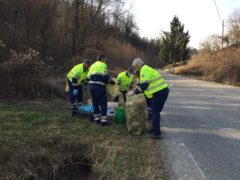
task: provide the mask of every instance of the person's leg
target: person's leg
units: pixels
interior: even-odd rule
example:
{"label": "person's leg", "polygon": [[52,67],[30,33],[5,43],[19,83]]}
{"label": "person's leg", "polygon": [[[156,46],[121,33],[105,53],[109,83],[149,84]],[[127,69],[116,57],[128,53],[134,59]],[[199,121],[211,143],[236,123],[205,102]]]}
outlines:
{"label": "person's leg", "polygon": [[124,99],[124,103],[126,103],[127,98],[126,97],[126,93],[128,92],[125,91],[120,92],[122,93]]}
{"label": "person's leg", "polygon": [[165,88],[165,89],[158,92],[154,94],[154,96],[151,103],[152,113],[152,118],[151,116],[153,128],[153,135],[157,136],[161,135],[160,127],[160,123],[161,119],[160,113],[162,110],[167,99],[169,91],[168,88]]}
{"label": "person's leg", "polygon": [[107,122],[107,96],[106,89],[105,87],[101,87],[100,89],[99,87],[99,91],[98,98],[101,110],[101,125],[104,126],[110,125],[111,124]]}
{"label": "person's leg", "polygon": [[148,115],[148,120],[151,120],[152,111],[151,104],[151,100],[153,99],[148,98],[145,96],[146,103],[147,107]]}
{"label": "person's leg", "polygon": [[78,102],[78,106],[83,105],[83,89],[82,85],[78,85],[77,87],[78,91],[77,98]]}
{"label": "person's leg", "polygon": [[76,96],[73,95],[73,91],[75,88],[69,80],[67,80],[69,88],[69,93],[68,91],[69,98],[70,108],[71,110],[75,110],[77,107],[76,100]]}
{"label": "person's leg", "polygon": [[115,97],[114,96],[113,102],[119,102],[119,95]]}
{"label": "person's leg", "polygon": [[91,90],[92,103],[94,111],[93,117],[94,121],[98,124],[100,123],[100,119],[101,117],[99,105],[97,97],[98,92],[97,91],[97,87],[96,89],[95,85],[91,85],[90,92]]}

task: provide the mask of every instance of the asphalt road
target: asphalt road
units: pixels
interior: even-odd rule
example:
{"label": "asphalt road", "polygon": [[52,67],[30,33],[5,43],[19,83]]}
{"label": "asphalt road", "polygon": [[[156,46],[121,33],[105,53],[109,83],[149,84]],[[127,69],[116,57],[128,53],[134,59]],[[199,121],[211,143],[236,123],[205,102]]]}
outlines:
{"label": "asphalt road", "polygon": [[161,74],[165,77],[166,81],[173,84],[166,104],[161,115],[162,119],[161,123],[163,134],[163,139],[158,142],[162,149],[164,149],[162,156],[163,156],[171,179],[190,180],[195,180],[199,179],[208,180],[240,180],[240,88],[233,87],[210,82],[194,80],[161,72]]}

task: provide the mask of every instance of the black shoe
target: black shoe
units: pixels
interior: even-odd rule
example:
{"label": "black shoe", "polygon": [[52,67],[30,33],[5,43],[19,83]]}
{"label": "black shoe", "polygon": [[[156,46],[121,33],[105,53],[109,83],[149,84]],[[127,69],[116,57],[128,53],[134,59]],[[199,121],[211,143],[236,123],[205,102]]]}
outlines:
{"label": "black shoe", "polygon": [[159,139],[162,139],[162,136],[160,135],[155,135],[153,134],[148,137],[151,139],[157,139],[155,140]]}
{"label": "black shoe", "polygon": [[97,120],[95,121],[97,125],[101,125],[101,120]]}
{"label": "black shoe", "polygon": [[151,129],[146,132],[149,134],[153,134],[153,129]]}
{"label": "black shoe", "polygon": [[89,116],[89,121],[94,122],[95,120],[94,121],[94,116],[92,115]]}
{"label": "black shoe", "polygon": [[77,112],[76,111],[72,111],[72,116],[78,115],[77,114]]}
{"label": "black shoe", "polygon": [[79,110],[78,109],[76,106],[74,106],[70,108],[72,112],[75,111],[75,112]]}
{"label": "black shoe", "polygon": [[107,122],[101,122],[101,126],[111,126],[111,123]]}

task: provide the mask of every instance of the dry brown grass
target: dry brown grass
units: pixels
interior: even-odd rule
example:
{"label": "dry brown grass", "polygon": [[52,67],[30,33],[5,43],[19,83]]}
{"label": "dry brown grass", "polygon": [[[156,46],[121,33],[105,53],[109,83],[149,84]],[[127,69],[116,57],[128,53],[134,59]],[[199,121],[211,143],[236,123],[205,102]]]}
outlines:
{"label": "dry brown grass", "polygon": [[126,68],[130,66],[131,66],[132,61],[137,57],[141,57],[144,58],[144,57],[143,53],[139,51],[135,48],[129,43],[118,41],[120,40],[113,39],[109,38],[111,39],[106,40],[105,45],[107,47],[106,54],[108,55],[109,59],[108,64],[109,64],[111,68],[115,68],[117,65],[117,67]]}
{"label": "dry brown grass", "polygon": [[240,49],[238,48],[228,48],[230,49],[225,49],[218,52],[210,53],[201,53],[197,55],[192,57],[192,58],[187,64],[187,65],[179,67],[175,69],[175,73],[180,74],[191,75],[195,75],[202,76],[203,79],[217,82],[229,84],[234,85],[239,85],[240,83]]}

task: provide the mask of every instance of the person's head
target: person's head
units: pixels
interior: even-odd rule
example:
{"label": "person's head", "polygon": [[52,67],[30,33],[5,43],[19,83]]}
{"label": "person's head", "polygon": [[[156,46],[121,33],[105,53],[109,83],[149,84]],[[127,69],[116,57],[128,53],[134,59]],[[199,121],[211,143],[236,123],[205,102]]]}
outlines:
{"label": "person's head", "polygon": [[130,75],[133,75],[134,73],[135,72],[133,67],[131,67],[127,69],[127,73]]}
{"label": "person's head", "polygon": [[88,69],[89,68],[91,64],[90,59],[85,58],[83,62],[83,65],[85,69]]}
{"label": "person's head", "polygon": [[141,68],[144,64],[143,60],[139,58],[135,58],[132,63],[132,65],[135,70],[136,71],[140,71]]}
{"label": "person's head", "polygon": [[135,75],[138,79],[140,75],[140,71],[135,71]]}
{"label": "person's head", "polygon": [[106,62],[106,58],[105,55],[101,54],[102,55],[97,56],[97,60],[104,62]]}

